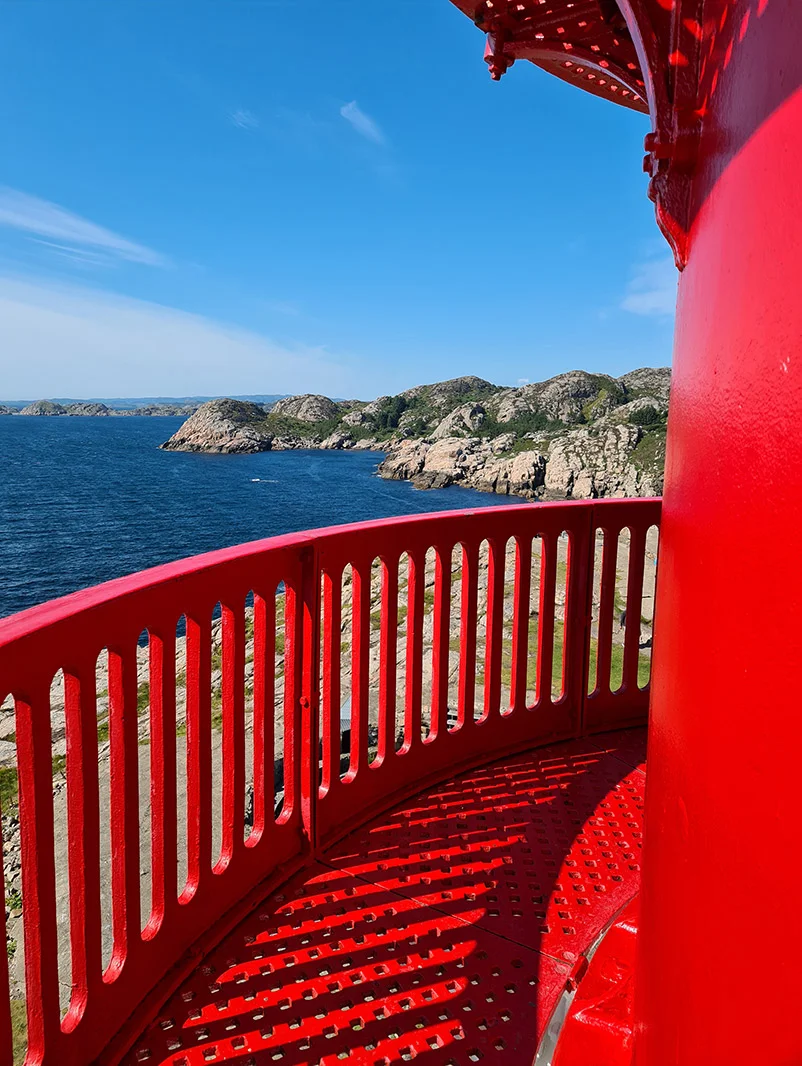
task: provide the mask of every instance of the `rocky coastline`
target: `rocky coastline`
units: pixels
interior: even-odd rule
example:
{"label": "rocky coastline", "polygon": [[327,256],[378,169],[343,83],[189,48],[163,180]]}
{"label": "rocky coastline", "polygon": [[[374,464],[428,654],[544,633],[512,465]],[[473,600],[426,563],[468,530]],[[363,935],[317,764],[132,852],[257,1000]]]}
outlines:
{"label": "rocky coastline", "polygon": [[575,370],[541,382],[508,389],[473,376],[413,388],[395,396],[384,396],[370,402],[333,400],[316,394],[294,395],[269,406],[226,398],[202,404],[162,447],[168,450],[231,454],[293,449],[370,449],[384,453],[377,471],[382,478],[411,481],[418,489],[443,488],[452,485],[533,499],[555,499],[660,495],[662,491],[670,370],[643,368],[617,378]]}

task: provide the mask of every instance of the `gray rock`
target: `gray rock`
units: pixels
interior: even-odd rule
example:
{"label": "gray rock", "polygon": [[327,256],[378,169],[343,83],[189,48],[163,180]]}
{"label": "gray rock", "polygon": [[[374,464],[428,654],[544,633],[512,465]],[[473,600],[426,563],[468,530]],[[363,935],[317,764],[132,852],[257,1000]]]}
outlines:
{"label": "gray rock", "polygon": [[266,413],[262,407],[252,402],[223,399],[204,403],[161,448],[169,450],[223,453],[252,452],[270,450],[273,445],[273,436],[265,426]]}
{"label": "gray rock", "polygon": [[19,413],[28,416],[59,416],[67,413],[66,408],[59,404],[46,400],[39,400],[23,408]]}
{"label": "gray rock", "polygon": [[469,436],[481,426],[485,419],[485,409],[480,404],[468,403],[458,407],[445,417],[437,426],[431,435],[433,440],[456,436]]}
{"label": "gray rock", "polygon": [[626,389],[628,396],[634,398],[639,394],[646,393],[667,402],[669,398],[671,372],[669,368],[640,368],[621,376],[618,380]]}
{"label": "gray rock", "polygon": [[337,404],[327,397],[315,394],[302,394],[304,395],[291,396],[276,402],[272,409],[273,414],[293,418],[299,421],[312,423],[326,421],[337,417],[340,412]]}
{"label": "gray rock", "polygon": [[68,415],[77,416],[108,416],[112,413],[110,408],[105,404],[98,402],[81,402],[68,405],[65,410]]}

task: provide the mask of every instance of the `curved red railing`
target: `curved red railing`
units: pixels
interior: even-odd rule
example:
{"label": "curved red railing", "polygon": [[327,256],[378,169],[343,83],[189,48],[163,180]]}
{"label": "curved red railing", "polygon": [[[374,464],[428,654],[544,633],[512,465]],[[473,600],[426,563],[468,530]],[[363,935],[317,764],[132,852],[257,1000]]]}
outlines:
{"label": "curved red railing", "polygon": [[[659,499],[502,507],[373,522],[270,539],[163,566],[57,600],[0,622],[0,701],[13,696],[16,715],[28,1064],[70,1066],[113,1061],[197,958],[262,893],[366,817],[461,768],[546,742],[644,721],[649,693],[638,681],[647,530],[659,524]],[[147,633],[150,914],[141,919],[140,730],[137,667],[142,632]],[[51,681],[63,670],[68,847],[56,848],[51,730]],[[109,816],[111,955],[104,970],[102,954],[101,827]],[[108,767],[99,758],[97,663],[108,652]],[[5,966],[0,966],[0,1062],[11,1062],[12,1008]],[[283,757],[274,762],[277,631],[284,637],[282,675]],[[69,931],[72,990],[65,1011],[59,988],[59,933]],[[184,774],[186,879],[179,885],[179,766]],[[67,853],[69,914],[57,914],[57,855]],[[618,590],[619,553],[625,540],[629,547],[625,605]],[[213,811],[215,730],[219,733],[220,809]],[[621,660],[622,683],[614,690],[610,677],[614,651]],[[213,664],[212,629],[219,616],[221,652]],[[212,698],[212,670],[220,665],[220,706]],[[100,775],[109,781],[108,811],[99,802]],[[177,679],[176,643],[185,654],[185,677]],[[349,700],[344,699],[343,655],[348,656]],[[246,814],[246,780],[252,781],[252,811]],[[246,684],[246,650],[252,659],[252,680]],[[184,703],[181,722],[176,715],[179,687]]]}

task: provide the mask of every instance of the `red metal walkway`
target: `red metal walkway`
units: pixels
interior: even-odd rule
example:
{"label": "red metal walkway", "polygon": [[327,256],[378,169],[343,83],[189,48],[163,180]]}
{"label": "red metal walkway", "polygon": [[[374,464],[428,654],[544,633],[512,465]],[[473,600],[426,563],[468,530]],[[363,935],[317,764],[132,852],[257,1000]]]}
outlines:
{"label": "red metal walkway", "polygon": [[638,890],[646,731],[632,730],[541,749],[485,766],[424,792],[343,839],[269,897],[210,954],[170,1000],[124,1062],[180,1066],[336,1063],[340,1060],[374,1064],[408,1061],[422,1054],[451,1064],[532,1062],[549,1016],[599,935]]}

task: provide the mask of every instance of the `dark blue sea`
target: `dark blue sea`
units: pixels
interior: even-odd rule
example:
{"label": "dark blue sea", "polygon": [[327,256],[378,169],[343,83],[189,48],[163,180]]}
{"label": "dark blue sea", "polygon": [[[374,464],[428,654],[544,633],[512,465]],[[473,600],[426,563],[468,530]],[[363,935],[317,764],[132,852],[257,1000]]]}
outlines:
{"label": "dark blue sea", "polygon": [[373,452],[302,451],[223,456],[159,451],[158,446],[176,431],[183,419],[154,417],[42,417],[0,416],[0,617],[78,589],[171,560],[259,538],[325,525],[465,507],[484,507],[512,501],[466,489],[416,491],[409,483],[380,480],[374,472],[381,457]]}

